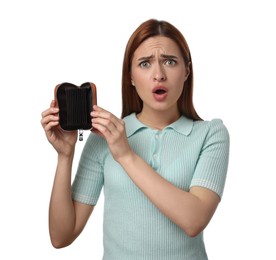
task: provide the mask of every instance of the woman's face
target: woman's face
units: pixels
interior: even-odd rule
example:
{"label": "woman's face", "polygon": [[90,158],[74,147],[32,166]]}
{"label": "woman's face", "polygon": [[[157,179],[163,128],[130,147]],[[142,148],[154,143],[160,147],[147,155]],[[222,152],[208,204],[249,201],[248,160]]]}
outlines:
{"label": "woman's face", "polygon": [[170,110],[174,112],[178,113],[177,106],[177,102],[182,92],[185,80],[188,78],[189,72],[184,63],[184,61],[179,48],[175,42],[169,38],[162,36],[150,37],[142,43],[136,50],[133,57],[131,75],[132,83],[143,102],[143,112],[166,111]]}

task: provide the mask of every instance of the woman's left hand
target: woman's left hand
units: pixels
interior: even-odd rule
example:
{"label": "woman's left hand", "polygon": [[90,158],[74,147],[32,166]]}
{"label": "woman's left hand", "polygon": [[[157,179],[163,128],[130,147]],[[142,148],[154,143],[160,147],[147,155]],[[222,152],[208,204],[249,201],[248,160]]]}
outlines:
{"label": "woman's left hand", "polygon": [[130,155],[132,153],[132,149],[130,147],[126,136],[125,125],[124,121],[118,118],[111,113],[96,105],[93,105],[93,112],[91,112],[92,120],[92,126],[95,132],[98,133],[105,138],[108,144],[110,150],[114,159],[118,162],[126,156]]}

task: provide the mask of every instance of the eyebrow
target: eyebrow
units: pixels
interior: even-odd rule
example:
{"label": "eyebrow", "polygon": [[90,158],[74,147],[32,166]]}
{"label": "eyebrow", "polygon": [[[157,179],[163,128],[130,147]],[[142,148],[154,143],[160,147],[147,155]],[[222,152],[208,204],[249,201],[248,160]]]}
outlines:
{"label": "eyebrow", "polygon": [[[179,57],[172,55],[161,54],[162,59],[163,58],[170,59],[176,59]],[[149,60],[153,58],[155,56],[151,55],[149,56],[147,56],[139,58],[138,61],[147,60]]]}

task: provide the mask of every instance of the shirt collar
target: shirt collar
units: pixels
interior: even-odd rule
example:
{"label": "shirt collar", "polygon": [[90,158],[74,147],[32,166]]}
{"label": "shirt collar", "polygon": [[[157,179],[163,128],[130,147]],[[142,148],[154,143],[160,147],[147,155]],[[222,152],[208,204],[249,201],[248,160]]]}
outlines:
{"label": "shirt collar", "polygon": [[179,118],[179,119],[170,125],[169,125],[164,129],[173,129],[177,132],[186,136],[187,136],[191,133],[193,126],[193,120],[188,118],[183,115]]}
{"label": "shirt collar", "polygon": [[135,113],[132,113],[124,118],[126,130],[126,134],[128,138],[129,137],[139,130],[143,128],[147,128],[147,126],[146,126],[140,122],[137,118]]}
{"label": "shirt collar", "polygon": [[[184,135],[187,136],[191,133],[193,126],[193,120],[186,117],[182,115],[179,119],[170,125],[164,128],[167,129],[172,129],[179,133]],[[128,138],[129,137],[141,129],[145,129],[148,128],[148,127],[138,120],[135,113],[132,113],[124,118],[126,129],[126,133]]]}

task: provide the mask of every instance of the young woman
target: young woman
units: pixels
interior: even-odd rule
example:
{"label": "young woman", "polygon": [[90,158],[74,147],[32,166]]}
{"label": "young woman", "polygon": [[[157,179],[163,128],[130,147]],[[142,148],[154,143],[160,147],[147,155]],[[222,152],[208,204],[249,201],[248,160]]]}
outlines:
{"label": "young woman", "polygon": [[229,134],[221,119],[202,121],[194,109],[192,98],[193,88],[193,76],[192,61],[188,46],[181,32],[168,22],[151,19],[141,24],[131,36],[126,47],[123,65],[122,82],[122,120],[100,106],[94,106],[94,110],[91,114],[93,130],[86,143],[81,156],[76,176],[71,187],[71,172],[77,133],[63,131],[59,126],[58,110],[53,100],[49,108],[43,112],[41,122],[49,141],[58,153],[57,168],[49,207],[49,225],[51,240],[54,247],[58,248],[67,246],[73,242],[82,231],[96,204],[103,186],[105,199],[104,214],[104,260],[124,260],[146,259],[155,260],[200,260],[207,259],[203,238],[203,231],[211,219],[220,201],[223,191],[227,172],[229,153]]}

